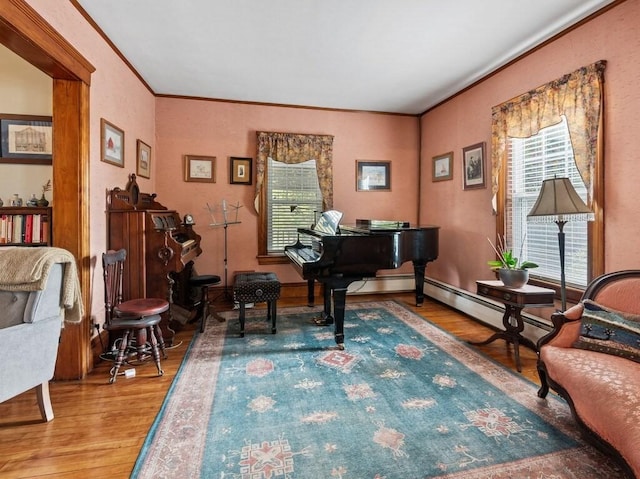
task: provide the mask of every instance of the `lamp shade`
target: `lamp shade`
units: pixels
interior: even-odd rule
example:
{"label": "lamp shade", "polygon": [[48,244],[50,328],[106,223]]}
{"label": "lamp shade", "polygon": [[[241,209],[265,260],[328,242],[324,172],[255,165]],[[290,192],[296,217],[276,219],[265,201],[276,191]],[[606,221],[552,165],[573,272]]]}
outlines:
{"label": "lamp shade", "polygon": [[575,220],[578,221],[592,221],[594,218],[594,214],[579,196],[568,178],[553,178],[544,180],[537,200],[527,217],[529,221],[538,222],[549,222]]}

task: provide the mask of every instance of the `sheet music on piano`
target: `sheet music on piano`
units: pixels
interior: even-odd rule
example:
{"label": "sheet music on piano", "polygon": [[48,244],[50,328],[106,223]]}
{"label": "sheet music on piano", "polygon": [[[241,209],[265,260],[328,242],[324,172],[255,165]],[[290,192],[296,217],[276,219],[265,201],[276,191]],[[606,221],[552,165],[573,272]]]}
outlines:
{"label": "sheet music on piano", "polygon": [[[436,259],[438,255],[438,226],[425,226],[411,227],[410,223],[402,221],[358,220],[355,226],[344,226],[340,224],[343,213],[333,210],[322,213],[317,223],[311,228],[298,228],[299,237],[297,243],[285,247],[285,253],[301,276],[308,281],[308,301],[311,306],[314,301],[313,281],[324,283],[324,307],[323,316],[318,324],[324,325],[335,324],[335,340],[340,349],[344,348],[344,314],[347,288],[352,282],[375,276],[378,270],[399,268],[406,261],[413,261],[416,288],[416,304],[420,307],[424,298],[424,275],[427,263]],[[311,245],[301,240],[300,235],[309,237]]]}

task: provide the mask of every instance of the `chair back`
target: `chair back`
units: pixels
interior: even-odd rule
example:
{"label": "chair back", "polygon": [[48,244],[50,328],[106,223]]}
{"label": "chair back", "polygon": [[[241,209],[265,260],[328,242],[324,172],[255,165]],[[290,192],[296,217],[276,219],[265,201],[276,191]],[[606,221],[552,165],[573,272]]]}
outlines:
{"label": "chair back", "polygon": [[640,270],[623,270],[610,273],[604,274],[595,279],[589,284],[584,293],[582,299],[590,299],[602,305],[615,310],[622,311],[636,315],[640,315],[640,301],[638,301],[638,291],[640,291]]}
{"label": "chair back", "polygon": [[121,249],[117,251],[110,250],[102,254],[102,259],[104,283],[105,313],[105,318],[106,324],[110,324],[112,320],[114,308],[123,302],[123,285],[124,263],[126,259],[126,249]]}

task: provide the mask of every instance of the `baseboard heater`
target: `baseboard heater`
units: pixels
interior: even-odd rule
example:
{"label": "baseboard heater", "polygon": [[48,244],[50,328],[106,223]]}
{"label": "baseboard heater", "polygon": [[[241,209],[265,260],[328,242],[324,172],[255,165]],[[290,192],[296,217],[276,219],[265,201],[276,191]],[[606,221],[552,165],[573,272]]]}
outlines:
{"label": "baseboard heater", "polygon": [[[424,293],[429,297],[447,305],[487,325],[497,329],[503,329],[502,320],[504,309],[503,304],[483,297],[440,281],[425,277]],[[399,274],[397,275],[386,275],[355,282],[350,285],[348,291],[348,295],[367,294],[376,294],[414,291],[415,286],[413,274]],[[551,321],[528,313],[523,313],[524,328],[523,335],[534,342],[551,330]]]}

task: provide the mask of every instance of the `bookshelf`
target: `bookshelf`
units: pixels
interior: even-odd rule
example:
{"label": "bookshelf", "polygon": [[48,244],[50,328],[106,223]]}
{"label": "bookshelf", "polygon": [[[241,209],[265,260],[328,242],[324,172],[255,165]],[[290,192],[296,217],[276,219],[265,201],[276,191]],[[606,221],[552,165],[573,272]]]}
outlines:
{"label": "bookshelf", "polygon": [[52,207],[0,207],[0,246],[51,246],[52,242],[51,227],[52,211]]}

